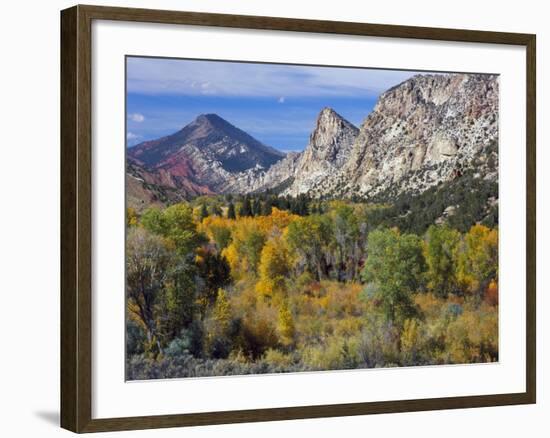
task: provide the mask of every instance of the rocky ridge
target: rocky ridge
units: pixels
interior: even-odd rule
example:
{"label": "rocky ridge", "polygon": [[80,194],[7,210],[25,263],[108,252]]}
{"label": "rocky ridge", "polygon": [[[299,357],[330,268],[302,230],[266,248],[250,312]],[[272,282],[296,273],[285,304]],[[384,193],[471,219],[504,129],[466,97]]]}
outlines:
{"label": "rocky ridge", "polygon": [[381,95],[372,113],[366,118],[361,127],[348,162],[343,166],[338,174],[325,179],[317,194],[330,193],[334,196],[348,196],[353,193],[369,198],[383,192],[394,195],[405,192],[419,193],[431,187],[460,175],[468,168],[477,167],[478,172],[488,179],[494,180],[498,179],[498,154],[495,146],[498,142],[498,77],[493,75],[450,74],[446,75],[418,75],[387,91]]}
{"label": "rocky ridge", "polygon": [[467,169],[476,168],[479,174],[493,181],[498,178],[498,77],[494,75],[468,74],[418,75],[390,89],[381,95],[374,109],[358,129],[328,107],[321,111],[307,147],[301,154],[282,161],[266,171],[255,171],[239,182],[231,186],[230,190],[241,193],[259,191],[280,186],[283,181],[289,182],[279,193],[294,196],[305,193],[313,197],[333,198],[338,197],[393,197],[405,192],[420,193],[428,188],[459,176]]}
{"label": "rocky ridge", "polygon": [[226,192],[248,193],[272,190],[293,196],[304,193],[308,193],[315,187],[322,183],[325,179],[343,166],[349,158],[354,141],[360,130],[332,109],[327,107],[322,110],[318,116],[307,146],[303,152],[299,153],[291,152],[283,159],[266,170],[257,167],[236,176],[234,182],[227,187]]}
{"label": "rocky ridge", "polygon": [[334,198],[338,197],[389,198],[405,193],[421,193],[431,187],[460,176],[464,171],[474,169],[483,178],[493,181],[498,180],[498,76],[477,74],[424,74],[415,76],[383,93],[372,111],[358,128],[328,107],[321,111],[304,152],[284,154],[261,143],[216,115],[203,115],[173,135],[141,144],[129,150],[128,157],[135,169],[141,167],[150,174],[149,180],[189,196],[212,193],[251,193],[269,190],[284,195],[308,194],[313,197]]}
{"label": "rocky ridge", "polygon": [[354,142],[360,130],[330,108],[324,108],[318,116],[315,129],[311,135],[309,141],[296,166],[294,182],[285,193],[295,196],[303,193],[307,194],[318,187],[328,178],[344,166],[350,156]]}

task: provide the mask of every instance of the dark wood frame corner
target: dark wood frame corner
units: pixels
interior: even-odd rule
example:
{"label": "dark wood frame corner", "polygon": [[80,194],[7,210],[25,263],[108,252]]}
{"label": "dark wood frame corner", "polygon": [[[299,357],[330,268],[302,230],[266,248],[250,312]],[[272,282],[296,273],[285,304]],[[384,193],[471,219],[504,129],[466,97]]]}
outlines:
{"label": "dark wood frame corner", "polygon": [[[61,426],[75,432],[88,432],[279,420],[386,413],[535,403],[536,399],[536,246],[536,184],[535,152],[536,120],[536,78],[535,73],[536,35],[479,31],[309,20],[154,10],[85,6],[80,5],[61,11]],[[91,246],[91,178],[92,174],[91,149],[91,24],[93,20],[114,20],[289,31],[487,43],[525,46],[527,55],[526,71],[527,77],[526,101],[527,105],[527,246],[527,307],[526,392],[506,394],[297,407],[122,418],[92,419],[92,381]]]}

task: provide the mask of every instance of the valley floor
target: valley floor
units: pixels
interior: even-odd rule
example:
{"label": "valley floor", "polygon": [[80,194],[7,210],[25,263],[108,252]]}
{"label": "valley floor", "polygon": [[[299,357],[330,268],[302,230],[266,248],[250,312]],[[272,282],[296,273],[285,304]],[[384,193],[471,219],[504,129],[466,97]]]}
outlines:
{"label": "valley floor", "polygon": [[[266,339],[265,351],[256,358],[251,358],[240,349],[232,350],[226,358],[196,357],[185,348],[185,343],[172,343],[160,357],[154,358],[134,354],[127,360],[127,379],[134,380],[297,372],[372,368],[493,362],[498,360],[498,307],[484,303],[476,304],[459,298],[439,299],[432,294],[418,295],[415,300],[423,319],[408,320],[402,328],[386,322],[374,303],[361,297],[363,286],[359,284],[344,284],[328,281],[319,283],[311,283],[295,293],[291,299],[291,307],[303,309],[293,317],[295,326],[292,344],[281,345],[273,332],[271,339]],[[265,313],[268,322],[277,326],[277,321],[269,321],[269,306],[260,305],[257,311]],[[255,333],[259,336],[270,337],[269,333]],[[262,330],[259,326],[252,330]]]}
{"label": "valley floor", "polygon": [[286,206],[302,214],[263,205],[259,199],[235,201],[218,198],[200,198],[196,203],[183,202],[164,209],[152,208],[139,215],[129,210],[127,244],[127,379],[131,380],[350,369],[491,362],[498,360],[498,230],[476,223],[463,233],[446,225],[432,225],[417,234],[372,224],[378,210],[363,204],[335,201],[311,205],[297,203]]}

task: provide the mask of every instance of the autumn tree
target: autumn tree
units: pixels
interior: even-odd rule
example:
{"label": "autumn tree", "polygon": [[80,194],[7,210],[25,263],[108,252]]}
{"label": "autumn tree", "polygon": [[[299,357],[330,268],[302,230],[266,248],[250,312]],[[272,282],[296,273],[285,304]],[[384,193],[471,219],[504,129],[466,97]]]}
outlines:
{"label": "autumn tree", "polygon": [[186,328],[193,322],[197,308],[195,303],[197,295],[197,286],[196,277],[197,271],[195,265],[187,258],[176,254],[172,254],[171,261],[171,265],[168,271],[168,278],[164,289],[157,305],[157,324],[159,331],[161,340],[163,344],[168,343],[169,340],[179,335],[182,330]]}
{"label": "autumn tree", "polygon": [[214,309],[213,311],[213,315],[215,319],[223,330],[227,330],[231,321],[232,313],[231,306],[228,299],[226,291],[223,289],[219,289],[218,291]]}
{"label": "autumn tree", "polygon": [[207,322],[207,349],[211,357],[216,358],[226,358],[230,353],[232,346],[232,342],[231,323],[233,318],[231,305],[227,293],[224,289],[219,289],[216,294],[216,301],[211,313],[211,317]]}
{"label": "autumn tree", "polygon": [[262,249],[266,240],[266,237],[264,233],[258,229],[252,228],[249,234],[243,242],[243,251],[248,262],[248,265],[252,273],[257,273],[257,268],[260,260],[261,254]]}
{"label": "autumn tree", "polygon": [[217,246],[218,251],[221,251],[229,245],[231,241],[231,231],[229,227],[225,226],[218,225],[214,225],[211,229],[213,239]]}
{"label": "autumn tree", "polygon": [[434,294],[440,297],[447,297],[449,293],[453,293],[457,291],[458,287],[457,281],[458,251],[461,239],[460,233],[444,225],[440,226],[431,225],[426,233],[425,250],[425,256],[427,267],[427,286]]}
{"label": "autumn tree", "polygon": [[270,215],[260,218],[259,218],[258,222],[261,228],[268,234],[272,234],[273,231],[277,231],[277,234],[281,234],[288,225],[293,222],[300,217],[287,211],[273,207]]}
{"label": "autumn tree", "polygon": [[230,283],[230,267],[225,257],[218,253],[213,253],[205,249],[201,249],[196,258],[197,273],[200,279],[198,287],[197,300],[200,316],[204,318],[207,308],[212,305],[216,301],[218,290],[226,286]]}
{"label": "autumn tree", "polygon": [[290,257],[286,243],[281,237],[276,237],[269,240],[262,249],[258,268],[259,280],[256,286],[256,291],[265,297],[273,297],[278,294],[281,295],[286,291],[286,280],[289,275],[291,267],[291,262]]}
{"label": "autumn tree", "polygon": [[415,365],[419,362],[422,350],[423,327],[421,322],[417,319],[413,318],[404,320],[403,329],[400,338],[401,361],[405,366]]}
{"label": "autumn tree", "polygon": [[236,222],[232,231],[232,237],[231,244],[221,252],[227,259],[231,268],[231,275],[236,280],[249,276],[255,277],[263,246],[267,238],[266,233],[255,218],[244,218],[240,217]]}
{"label": "autumn tree", "polygon": [[165,218],[164,213],[160,208],[156,207],[151,207],[144,211],[141,217],[141,223],[144,228],[153,233],[159,235],[165,235],[167,230]]}
{"label": "autumn tree", "polygon": [[354,278],[360,261],[362,242],[359,242],[360,233],[358,221],[352,207],[344,203],[337,203],[331,212],[335,247],[336,245],[337,267],[337,279],[341,281]]}
{"label": "autumn tree", "polygon": [[422,242],[418,236],[411,234],[401,234],[395,229],[372,231],[368,238],[368,245],[369,253],[362,274],[364,281],[374,285],[375,298],[380,302],[386,319],[399,326],[408,318],[413,317],[416,313],[416,307],[411,297],[421,286],[426,267],[422,249]]}
{"label": "autumn tree", "polygon": [[[195,310],[195,302],[198,284],[206,285],[200,290],[211,287],[210,278],[207,273],[204,281],[197,283],[197,276],[204,272],[198,272],[195,257],[201,245],[206,242],[205,236],[197,230],[196,224],[193,218],[193,210],[188,204],[180,203],[169,207],[163,210],[152,208],[145,211],[141,219],[141,223],[144,229],[153,234],[162,242],[169,253],[167,265],[163,268],[164,282],[162,290],[156,292],[156,301],[154,307],[158,315],[155,325],[156,331],[155,335],[159,343],[159,349],[167,339],[176,335],[193,321]],[[140,255],[146,258],[147,254]]]}
{"label": "autumn tree", "polygon": [[279,310],[278,319],[278,326],[277,326],[281,341],[283,345],[288,346],[293,345],[295,338],[295,333],[296,331],[293,316],[288,304],[287,300],[284,300]]}
{"label": "autumn tree", "polygon": [[151,232],[162,236],[171,240],[174,244],[179,254],[189,256],[193,256],[194,252],[199,246],[205,242],[205,236],[198,232],[196,224],[193,219],[193,210],[188,204],[180,203],[171,206],[163,210],[154,207],[145,211],[141,218],[141,222],[144,227]]}
{"label": "autumn tree", "polygon": [[498,231],[479,224],[471,227],[469,231],[464,237],[462,249],[459,257],[458,276],[459,281],[469,292],[481,295],[484,293],[492,280],[498,281]]}
{"label": "autumn tree", "polygon": [[325,256],[331,243],[331,222],[329,218],[324,215],[313,215],[311,216],[301,217],[289,224],[286,233],[286,240],[291,250],[300,256],[302,263],[307,266],[310,273],[316,276],[318,280],[327,276],[327,264]]}
{"label": "autumn tree", "polygon": [[254,360],[260,358],[269,349],[277,348],[279,345],[279,339],[277,327],[277,317],[278,315],[277,308],[269,303],[260,301],[246,312],[242,321],[241,331],[238,337],[238,348],[242,350],[247,356]]}
{"label": "autumn tree", "polygon": [[172,261],[172,255],[161,237],[153,234],[142,228],[134,227],[128,230],[126,242],[126,290],[128,301],[128,310],[141,324],[146,334],[149,348],[156,346],[157,352],[161,352],[161,341],[158,331],[156,311],[169,277]]}

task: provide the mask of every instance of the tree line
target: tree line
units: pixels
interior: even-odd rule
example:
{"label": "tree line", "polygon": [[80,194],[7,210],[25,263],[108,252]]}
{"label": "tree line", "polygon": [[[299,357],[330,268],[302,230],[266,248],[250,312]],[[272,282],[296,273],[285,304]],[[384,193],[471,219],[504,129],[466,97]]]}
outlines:
{"label": "tree line", "polygon": [[150,208],[140,215],[128,210],[126,255],[127,321],[127,372],[130,378],[174,377],[383,366],[490,361],[498,358],[498,229],[475,223],[464,233],[448,225],[431,225],[423,233],[411,233],[373,220],[374,207],[368,204],[339,201],[317,201],[306,197],[289,199],[264,194],[259,196],[201,198],[162,209]]}

